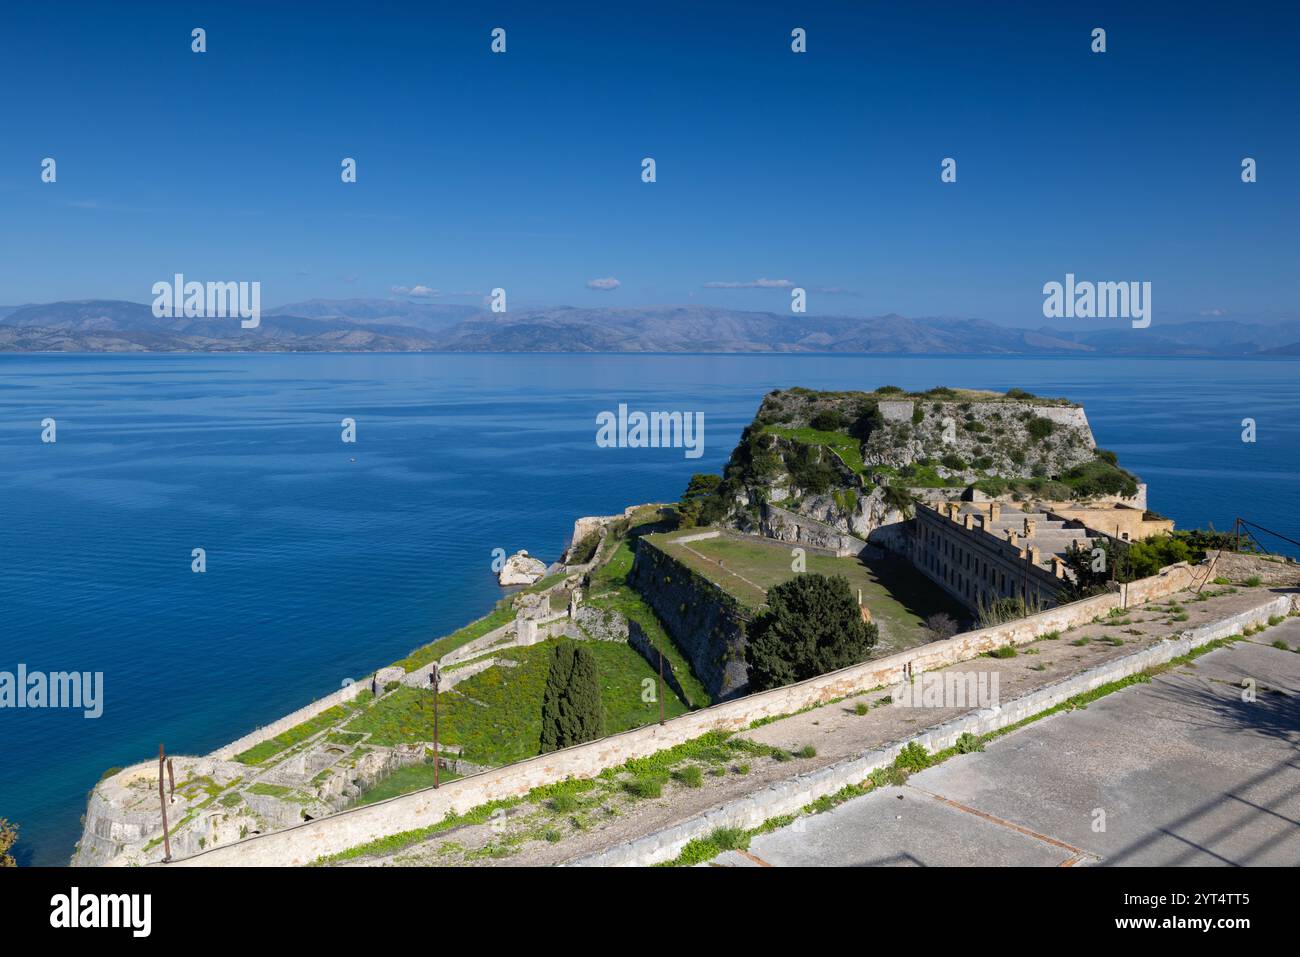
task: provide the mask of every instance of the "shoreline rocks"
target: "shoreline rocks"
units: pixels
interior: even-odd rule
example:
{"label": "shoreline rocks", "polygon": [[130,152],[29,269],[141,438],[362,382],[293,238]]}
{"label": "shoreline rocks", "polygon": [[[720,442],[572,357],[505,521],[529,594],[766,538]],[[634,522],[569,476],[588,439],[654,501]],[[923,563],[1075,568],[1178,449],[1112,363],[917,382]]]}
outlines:
{"label": "shoreline rocks", "polygon": [[506,560],[498,575],[498,581],[501,586],[522,585],[532,585],[546,575],[547,568],[546,564],[529,556],[527,550],[520,550]]}

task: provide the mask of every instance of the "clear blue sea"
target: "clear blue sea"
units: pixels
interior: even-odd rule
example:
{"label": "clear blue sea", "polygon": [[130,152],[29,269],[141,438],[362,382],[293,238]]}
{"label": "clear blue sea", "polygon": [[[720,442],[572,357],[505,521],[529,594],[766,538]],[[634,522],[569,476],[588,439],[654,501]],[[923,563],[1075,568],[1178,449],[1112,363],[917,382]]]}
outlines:
{"label": "clear blue sea", "polygon": [[[1293,360],[1120,359],[844,356],[339,355],[123,356],[0,355],[0,668],[105,672],[105,711],[96,721],[73,711],[0,709],[0,814],[22,825],[16,854],[22,864],[66,864],[77,838],[86,795],[104,769],[148,758],[163,741],[171,753],[204,753],[484,613],[500,594],[490,567],[494,547],[557,558],[577,516],[617,512],[630,503],[675,499],[694,471],[718,471],[766,391],[798,385],[826,389],[953,386],[1023,389],[1083,401],[1098,441],[1151,485],[1150,506],[1184,525],[1229,527],[1237,514],[1300,540],[1300,364]],[[621,403],[638,410],[703,411],[707,430],[704,457],[689,461],[680,449],[601,449],[595,445],[595,417]],[[358,420],[356,445],[339,440],[344,416]],[[56,418],[58,443],[42,444],[40,422]],[[207,549],[207,573],[190,572],[194,547]],[[1240,441],[1245,416],[1259,424],[1256,444]]]}

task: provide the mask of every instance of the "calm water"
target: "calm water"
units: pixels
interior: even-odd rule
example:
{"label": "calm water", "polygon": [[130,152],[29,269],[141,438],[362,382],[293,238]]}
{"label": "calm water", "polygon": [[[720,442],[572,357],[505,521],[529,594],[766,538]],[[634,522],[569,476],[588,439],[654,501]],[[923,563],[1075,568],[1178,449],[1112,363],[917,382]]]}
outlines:
{"label": "calm water", "polygon": [[[953,386],[1026,389],[1085,402],[1097,440],[1151,484],[1151,506],[1180,523],[1228,527],[1237,513],[1299,540],[1300,365],[1293,361],[747,356],[0,356],[0,669],[105,671],[105,712],[95,721],[76,711],[0,710],[0,815],[21,824],[20,863],[65,864],[79,835],[85,796],[105,768],[146,759],[162,740],[173,753],[204,753],[477,616],[500,595],[489,567],[493,548],[526,549],[548,561],[558,556],[576,517],[677,496],[693,471],[718,471],[766,390],[797,385],[829,389]],[[702,459],[686,460],[680,450],[598,449],[594,417],[622,402],[641,409],[704,411],[707,443]],[[339,421],[347,415],[358,420],[358,443],[341,443]],[[41,444],[40,421],[57,418],[58,444]],[[191,548],[207,549],[207,573],[190,573]],[[1258,422],[1257,444],[1239,440],[1245,416]]]}

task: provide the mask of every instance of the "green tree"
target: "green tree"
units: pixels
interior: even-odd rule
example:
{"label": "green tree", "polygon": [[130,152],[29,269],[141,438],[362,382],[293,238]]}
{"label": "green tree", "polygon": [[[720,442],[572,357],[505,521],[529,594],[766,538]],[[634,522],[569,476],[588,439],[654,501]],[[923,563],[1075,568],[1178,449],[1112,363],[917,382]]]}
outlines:
{"label": "green tree", "polygon": [[697,472],[691,479],[678,506],[678,512],[680,519],[679,527],[685,528],[715,523],[725,516],[725,502],[720,491],[723,479],[717,475]]}
{"label": "green tree", "polygon": [[543,698],[542,715],[541,750],[547,752],[604,737],[604,715],[596,660],[589,650],[571,641],[562,641],[554,647]]}
{"label": "green tree", "polygon": [[[1081,597],[1104,589],[1105,583],[1112,580],[1125,583],[1156,575],[1165,567],[1181,562],[1199,560],[1183,538],[1166,535],[1157,535],[1133,542],[1126,542],[1107,537],[1095,539],[1088,547],[1069,547],[1064,556],[1065,563],[1075,574],[1075,595]],[[1102,555],[1093,555],[1094,551],[1101,551]]]}
{"label": "green tree", "polygon": [[12,824],[6,819],[0,817],[0,867],[12,867],[16,866],[15,860],[8,852],[18,838],[18,826]]}
{"label": "green tree", "polygon": [[763,690],[806,679],[865,660],[879,637],[875,624],[863,621],[849,582],[844,577],[805,573],[772,588],[767,594],[768,611],[759,616],[752,625],[746,654],[750,667],[750,682],[753,690]]}

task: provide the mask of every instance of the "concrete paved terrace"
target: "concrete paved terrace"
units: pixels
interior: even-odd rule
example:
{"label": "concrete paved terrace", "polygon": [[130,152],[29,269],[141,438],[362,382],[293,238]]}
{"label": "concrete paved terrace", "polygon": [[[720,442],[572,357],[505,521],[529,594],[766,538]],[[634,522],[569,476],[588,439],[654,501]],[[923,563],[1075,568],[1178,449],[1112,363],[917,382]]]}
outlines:
{"label": "concrete paved terrace", "polygon": [[[727,851],[711,863],[722,866],[853,866],[1300,865],[1300,653],[1300,619],[1291,618],[1252,640],[1238,642],[1100,699],[1081,710],[1062,712],[990,743],[984,752],[960,756],[911,776],[903,786],[881,788],[823,814],[799,819],[794,826],[754,838],[747,852]],[[1254,700],[1243,700],[1243,681],[1255,682]]]}

